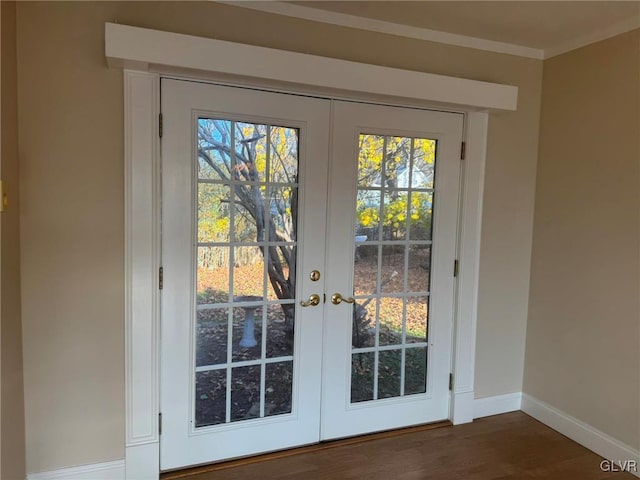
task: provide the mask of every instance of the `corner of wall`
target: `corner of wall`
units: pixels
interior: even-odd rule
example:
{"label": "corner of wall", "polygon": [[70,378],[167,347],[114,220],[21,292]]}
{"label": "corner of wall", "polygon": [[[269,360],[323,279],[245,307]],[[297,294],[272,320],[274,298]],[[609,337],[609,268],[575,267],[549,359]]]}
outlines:
{"label": "corner of wall", "polygon": [[25,479],[25,443],[23,370],[22,357],[21,299],[20,290],[19,213],[17,133],[17,55],[16,32],[16,1],[1,1],[0,6],[1,63],[0,68],[0,173],[9,202],[8,206],[0,215],[0,479]]}
{"label": "corner of wall", "polygon": [[639,224],[628,220],[638,216],[638,160],[640,153],[637,133],[640,126],[638,82],[640,78],[640,30],[635,30],[544,60],[536,195],[523,390],[523,411],[536,413],[544,422],[584,445],[590,442],[628,445],[621,450],[637,452],[640,445],[640,386],[638,349],[640,304],[637,299],[640,280],[638,265]]}

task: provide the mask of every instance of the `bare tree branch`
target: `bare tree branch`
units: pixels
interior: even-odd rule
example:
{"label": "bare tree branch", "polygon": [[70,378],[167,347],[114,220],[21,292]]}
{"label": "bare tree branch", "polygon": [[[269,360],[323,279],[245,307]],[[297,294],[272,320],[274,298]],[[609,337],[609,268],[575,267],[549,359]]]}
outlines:
{"label": "bare tree branch", "polygon": [[[230,122],[214,121],[202,122],[199,127],[198,157],[208,165],[223,182],[231,187],[237,204],[243,207],[235,211],[244,218],[250,217],[256,224],[256,242],[263,242],[268,231],[268,239],[274,242],[293,243],[291,232],[296,232],[298,207],[296,187],[292,186],[291,204],[289,215],[284,200],[284,188],[273,188],[274,201],[272,206],[261,189],[256,163],[257,141],[264,136],[255,124],[251,132],[246,132]],[[260,250],[265,258],[269,281],[278,299],[293,299],[295,294],[296,262],[296,247],[291,245],[268,246]],[[294,305],[284,304],[282,310],[289,325],[293,326]],[[286,163],[277,150],[272,149],[281,165],[283,174],[289,183],[297,180],[290,177],[285,167]],[[220,162],[211,155],[214,151],[219,153]],[[232,180],[249,181],[253,183],[237,183]],[[293,151],[294,145],[290,145],[288,155]],[[236,138],[231,138],[235,128]]]}

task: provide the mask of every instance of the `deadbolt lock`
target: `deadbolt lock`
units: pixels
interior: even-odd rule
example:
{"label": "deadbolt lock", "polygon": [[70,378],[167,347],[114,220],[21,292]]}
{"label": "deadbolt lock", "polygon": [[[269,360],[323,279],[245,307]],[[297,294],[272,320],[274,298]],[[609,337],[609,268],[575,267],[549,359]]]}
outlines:
{"label": "deadbolt lock", "polygon": [[319,271],[318,270],[314,270],[310,272],[309,278],[314,282],[319,280],[321,275]]}

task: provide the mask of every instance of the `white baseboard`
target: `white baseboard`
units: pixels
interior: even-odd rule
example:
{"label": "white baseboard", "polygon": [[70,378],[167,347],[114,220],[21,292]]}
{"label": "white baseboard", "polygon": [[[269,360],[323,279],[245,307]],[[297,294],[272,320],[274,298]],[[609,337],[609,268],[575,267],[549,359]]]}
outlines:
{"label": "white baseboard", "polygon": [[523,393],[522,398],[522,411],[548,426],[608,460],[616,462],[636,461],[637,471],[631,473],[640,478],[640,451],[631,447],[603,432],[542,401]]}
{"label": "white baseboard", "polygon": [[[473,402],[473,418],[478,418],[521,410],[541,422],[596,453],[607,459],[615,462],[636,461],[636,465],[640,466],[640,451],[633,448],[597,429],[546,403],[528,395],[519,392],[476,399]],[[125,480],[125,460],[107,462],[73,467],[37,473],[28,474],[27,480]],[[640,471],[630,472],[640,478]]]}
{"label": "white baseboard", "polygon": [[116,460],[107,462],[85,465],[71,467],[36,473],[31,473],[27,475],[27,480],[125,480],[125,464],[124,460]]}
{"label": "white baseboard", "polygon": [[475,399],[473,403],[474,418],[479,418],[506,413],[521,410],[522,392],[517,392],[515,393],[511,393]]}

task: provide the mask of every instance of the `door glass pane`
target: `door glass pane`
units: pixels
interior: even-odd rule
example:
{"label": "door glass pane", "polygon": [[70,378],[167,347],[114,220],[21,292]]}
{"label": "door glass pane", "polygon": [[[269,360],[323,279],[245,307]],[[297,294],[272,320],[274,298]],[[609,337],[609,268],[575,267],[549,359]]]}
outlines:
{"label": "door glass pane", "polygon": [[429,296],[418,296],[416,297],[410,297],[405,299],[406,335],[406,343],[426,343],[427,339],[427,328],[428,308]]}
{"label": "door glass pane", "polygon": [[266,365],[264,416],[270,416],[292,412],[292,390],[293,368],[293,361],[270,363]]}
{"label": "door glass pane", "polygon": [[410,207],[408,191],[391,190],[384,193],[382,217],[383,221],[383,238],[387,240],[404,240],[406,236],[410,219]]}
{"label": "door glass pane", "polygon": [[364,353],[355,353],[352,355],[351,378],[351,402],[353,403],[371,400],[374,398],[374,380],[375,356],[375,352],[366,352]]}
{"label": "door glass pane", "polygon": [[194,306],[196,310],[195,347],[195,425],[200,427],[290,413],[293,409],[292,399],[295,310],[295,268],[297,249],[298,144],[299,132],[296,128],[223,119],[199,118],[196,166],[197,241],[195,274],[197,288]]}
{"label": "door glass pane", "polygon": [[246,301],[253,302],[242,307],[233,308],[232,362],[242,362],[261,358],[262,336],[262,323],[263,319],[262,310],[262,306],[255,302],[263,299],[260,297],[248,297],[236,297],[235,301]]}
{"label": "door glass pane", "polygon": [[228,301],[230,292],[228,271],[230,263],[230,248],[225,246],[216,246],[208,247],[199,246],[197,252],[198,275],[197,276],[197,305],[224,303]]}
{"label": "door glass pane", "polygon": [[267,148],[266,143],[267,126],[263,125],[239,122],[232,122],[234,128],[235,150],[235,174],[238,181],[247,182],[265,182]]}
{"label": "door glass pane", "polygon": [[354,291],[355,295],[369,295],[377,292],[378,250],[378,245],[369,243],[363,243],[356,241],[355,250],[355,259],[356,267],[354,270]]}
{"label": "door glass pane", "polygon": [[409,214],[410,218],[409,224],[411,240],[431,240],[432,236],[431,228],[432,224],[433,192],[427,192],[413,191],[411,195]]}
{"label": "door glass pane", "polygon": [[400,293],[404,291],[405,252],[405,245],[381,245],[380,282],[380,293]]}
{"label": "door glass pane", "polygon": [[386,398],[400,396],[401,380],[401,359],[402,355],[401,350],[386,350],[379,352],[378,375],[378,398]]}
{"label": "door glass pane", "polygon": [[410,246],[408,252],[408,279],[407,290],[410,292],[421,292],[425,293],[429,291],[431,252],[431,245],[418,244]]}
{"label": "door glass pane", "polygon": [[267,248],[267,253],[269,260],[267,282],[266,287],[268,300],[288,299],[293,298],[295,291],[295,262],[296,248],[295,244],[281,244],[277,245],[272,245]]}
{"label": "door glass pane", "polygon": [[436,152],[436,140],[415,138],[413,141],[412,166],[411,185],[412,189],[434,189],[434,175]]}
{"label": "door glass pane", "polygon": [[273,358],[293,356],[293,330],[287,323],[287,317],[295,317],[295,304],[292,303],[288,304],[281,303],[279,304],[273,304],[268,306],[267,318],[266,347],[266,358]]}
{"label": "door glass pane", "polygon": [[273,126],[269,128],[269,165],[269,181],[272,183],[282,183],[290,185],[297,183],[298,173],[298,132],[296,129]]}
{"label": "door glass pane", "polygon": [[379,187],[381,182],[382,174],[382,164],[379,160],[383,154],[385,142],[385,137],[377,135],[370,135],[364,134],[359,136],[358,182],[358,186],[363,187]]}
{"label": "door glass pane", "polygon": [[[228,203],[233,206],[233,238],[235,242],[254,242],[258,235],[255,218],[253,216],[255,212],[246,208],[242,203],[233,201],[233,199]],[[227,196],[224,200],[230,197],[230,191]],[[248,191],[254,187],[247,187]],[[261,191],[256,186],[256,190]],[[228,217],[225,221],[229,221]]]}
{"label": "door glass pane", "polygon": [[217,365],[226,363],[227,358],[228,330],[228,324],[229,308],[207,308],[206,305],[203,309],[198,308],[196,312],[197,327],[196,330],[197,335],[196,350],[196,366]]}
{"label": "door glass pane", "polygon": [[406,355],[405,362],[405,375],[404,394],[407,395],[420,393],[424,393],[426,389],[427,355],[427,351],[426,347],[419,347],[415,348],[407,348],[405,351]]}
{"label": "door glass pane", "polygon": [[358,402],[426,392],[429,293],[437,142],[433,139],[378,135],[365,133],[359,136],[359,145],[354,248],[354,295],[355,299],[352,335],[352,368],[351,402]]}
{"label": "door glass pane", "polygon": [[231,379],[232,383],[231,388],[231,421],[238,421],[260,417],[260,394],[261,386],[260,377],[261,365],[250,366],[233,368]]}
{"label": "door glass pane", "polygon": [[223,242],[228,241],[230,234],[230,227],[229,204],[223,201],[230,197],[229,187],[224,185],[202,183],[198,190],[198,220],[202,227],[198,229],[198,241],[202,243],[205,242]]}
{"label": "door glass pane", "polygon": [[264,272],[265,268],[264,253],[262,246],[244,246],[233,248],[233,268],[231,273],[233,276],[233,292],[234,301],[261,301],[264,291]]}
{"label": "door glass pane", "polygon": [[198,408],[196,412],[196,426],[199,427],[225,423],[226,414],[226,370],[222,369],[196,373],[196,395]]}
{"label": "door glass pane", "polygon": [[378,344],[383,346],[401,344],[402,340],[403,314],[403,299],[395,297],[382,297],[378,299],[379,303],[378,320],[379,318],[378,340]]}
{"label": "door glass pane", "polygon": [[378,303],[378,299],[372,297],[362,300],[357,300],[354,306],[353,315],[352,340],[353,348],[362,348],[375,346],[376,336],[376,320],[378,317],[377,311]]}
{"label": "door glass pane", "polygon": [[360,188],[357,193],[357,219],[356,234],[359,241],[378,240],[381,233],[379,228],[380,224],[381,210],[381,191],[377,189]]}

